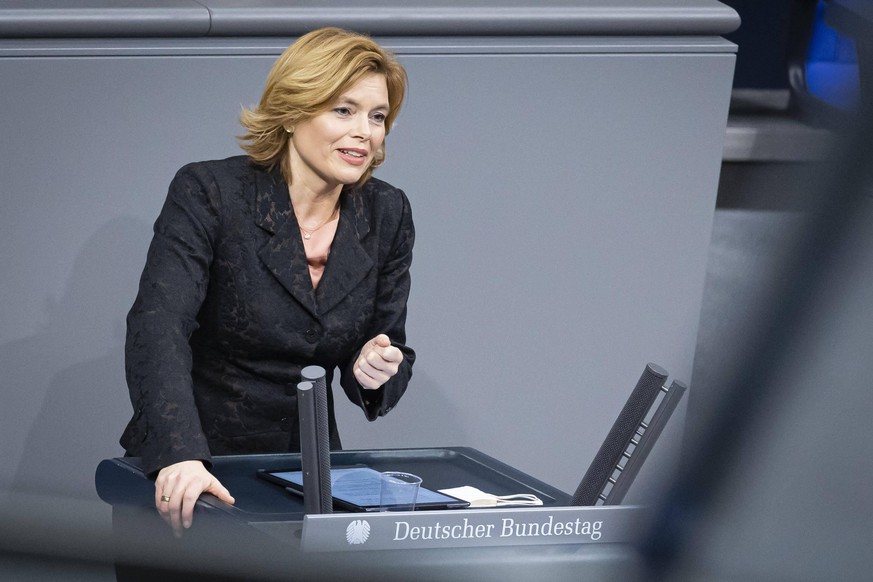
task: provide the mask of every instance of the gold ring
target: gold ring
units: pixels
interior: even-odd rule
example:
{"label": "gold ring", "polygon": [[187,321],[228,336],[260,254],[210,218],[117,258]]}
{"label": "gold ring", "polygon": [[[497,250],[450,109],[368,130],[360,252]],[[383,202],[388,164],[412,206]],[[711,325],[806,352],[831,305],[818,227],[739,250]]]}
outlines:
{"label": "gold ring", "polygon": [[161,501],[164,502],[170,502],[171,499],[170,496],[164,495],[161,496]]}

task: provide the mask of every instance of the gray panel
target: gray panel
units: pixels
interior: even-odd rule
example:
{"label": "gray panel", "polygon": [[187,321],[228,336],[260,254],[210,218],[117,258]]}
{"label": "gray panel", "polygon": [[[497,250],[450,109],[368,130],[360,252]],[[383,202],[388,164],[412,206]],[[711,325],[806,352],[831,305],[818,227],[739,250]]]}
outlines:
{"label": "gray panel", "polygon": [[637,0],[548,0],[541,2],[526,0],[469,0],[460,6],[455,2],[419,0],[371,3],[339,2],[332,0],[314,0],[292,6],[281,0],[204,0],[213,16],[212,35],[275,35],[300,34],[321,26],[340,26],[379,35],[501,35],[628,34],[651,35],[719,35],[731,32],[739,26],[739,17],[732,9],[712,0],[678,0],[654,3]]}
{"label": "gray panel", "polygon": [[[383,46],[401,55],[547,54],[684,53],[736,53],[736,45],[720,38],[695,36],[681,37],[579,37],[575,36],[555,37],[446,37],[375,37]],[[153,39],[135,38],[105,39],[0,39],[0,57],[142,56],[223,56],[261,55],[277,57],[296,37],[276,38],[272,37],[256,38],[237,38],[187,39]]]}
{"label": "gray panel", "polygon": [[197,36],[206,34],[209,29],[209,13],[201,4],[193,0],[131,0],[121,4],[115,0],[1,0],[0,5],[0,37],[62,37],[89,36],[96,37],[119,36]]}
{"label": "gray panel", "polygon": [[[418,232],[410,314],[410,340],[419,353],[414,387],[388,417],[370,425],[348,407],[340,410],[341,433],[349,447],[447,445],[468,443],[568,491],[574,489],[648,360],[659,363],[678,378],[689,382],[715,197],[711,185],[718,176],[733,59],[727,55],[579,55],[556,57],[531,55],[484,57],[408,57],[411,89],[408,106],[391,137],[383,177],[407,189],[413,204]],[[660,446],[639,478],[646,483],[650,467],[664,464]],[[681,420],[668,427],[664,442],[674,439]]]}
{"label": "gray panel", "polygon": [[[559,54],[518,48],[494,55],[463,53],[455,45],[441,55],[435,38],[427,50],[401,55],[411,80],[408,103],[388,141],[388,163],[376,174],[408,191],[418,229],[408,333],[420,357],[409,393],[387,417],[371,424],[343,398],[338,399],[340,429],[347,448],[471,445],[565,490],[573,490],[647,361],[655,361],[686,382],[690,376],[734,58],[731,53],[602,53],[602,47]],[[275,53],[193,57],[191,44],[179,43],[179,57],[120,56],[0,59],[1,134],[14,137],[0,141],[0,272],[13,275],[0,278],[0,365],[5,403],[0,410],[3,486],[92,496],[93,469],[101,458],[120,454],[116,440],[130,412],[122,366],[124,315],[132,302],[154,221],[174,171],[188,161],[236,154],[239,106],[256,102]],[[681,422],[673,422],[661,442],[674,445]],[[202,54],[219,54],[227,45],[203,43]],[[637,484],[645,492],[651,482],[644,467]],[[657,447],[647,465],[666,465]],[[172,53],[174,46],[162,40],[154,44]]]}
{"label": "gray panel", "polygon": [[20,490],[93,496],[93,470],[100,459],[119,455],[118,439],[130,413],[123,368],[124,318],[134,298],[153,224],[174,171],[189,160],[235,154],[240,104],[256,103],[271,60],[192,58],[119,58],[8,59],[0,61],[0,76],[5,84],[0,95],[0,131],[6,138],[0,141],[0,268],[0,391],[7,400],[0,410],[0,489],[13,485]]}
{"label": "gray panel", "polygon": [[717,35],[730,33],[739,26],[739,18],[734,10],[714,0],[674,0],[655,3],[638,0],[549,0],[543,3],[524,0],[472,0],[459,7],[455,2],[425,0],[339,3],[333,0],[312,0],[292,3],[285,0],[203,0],[199,2],[180,0],[127,3],[123,8],[111,0],[94,0],[71,2],[60,0],[0,0],[0,37],[200,36],[280,36],[299,35],[321,26],[338,26],[378,35]]}

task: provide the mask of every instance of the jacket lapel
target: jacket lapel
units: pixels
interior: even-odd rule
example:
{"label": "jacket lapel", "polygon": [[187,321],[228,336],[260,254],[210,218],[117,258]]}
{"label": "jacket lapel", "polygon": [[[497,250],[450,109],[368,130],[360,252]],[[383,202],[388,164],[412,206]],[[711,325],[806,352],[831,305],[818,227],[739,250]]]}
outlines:
{"label": "jacket lapel", "polygon": [[279,170],[258,174],[255,215],[257,224],[272,235],[268,243],[263,246],[258,253],[262,262],[290,294],[315,317],[327,312],[339,303],[364,279],[374,266],[374,260],[361,243],[369,233],[369,210],[364,202],[364,197],[357,192],[344,192],[341,197],[341,214],[327,264],[317,290],[313,290],[304,248],[286,184]]}
{"label": "jacket lapel", "polygon": [[314,293],[303,246],[296,220],[290,201],[288,190],[280,171],[276,170],[269,173],[263,172],[258,173],[255,207],[255,219],[259,227],[272,234],[271,238],[258,252],[260,259],[277,280],[301,305],[315,317],[318,317]]}
{"label": "jacket lapel", "polygon": [[319,313],[326,313],[342,300],[364,279],[374,266],[374,260],[363,246],[362,241],[369,233],[369,210],[364,203],[364,198],[360,192],[352,191],[341,194],[341,213],[331,251],[324,273],[315,294]]}

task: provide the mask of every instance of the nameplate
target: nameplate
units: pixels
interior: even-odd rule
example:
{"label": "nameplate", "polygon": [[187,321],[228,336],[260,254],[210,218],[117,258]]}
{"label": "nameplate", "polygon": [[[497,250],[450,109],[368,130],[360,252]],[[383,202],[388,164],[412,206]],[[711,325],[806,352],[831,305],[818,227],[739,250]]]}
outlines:
{"label": "nameplate", "polygon": [[611,506],[607,507],[557,507],[515,508],[406,512],[348,513],[304,516],[302,549],[309,552],[332,551],[390,550],[416,548],[441,548],[631,542],[638,536],[643,508],[634,506]]}

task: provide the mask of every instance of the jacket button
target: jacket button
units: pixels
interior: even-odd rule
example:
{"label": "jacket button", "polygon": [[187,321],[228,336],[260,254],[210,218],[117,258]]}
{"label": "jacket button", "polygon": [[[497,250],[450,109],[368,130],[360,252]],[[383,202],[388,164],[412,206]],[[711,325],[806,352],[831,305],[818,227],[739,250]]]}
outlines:
{"label": "jacket button", "polygon": [[311,343],[315,343],[318,339],[318,332],[314,329],[308,329],[305,333],[305,338],[307,342]]}

